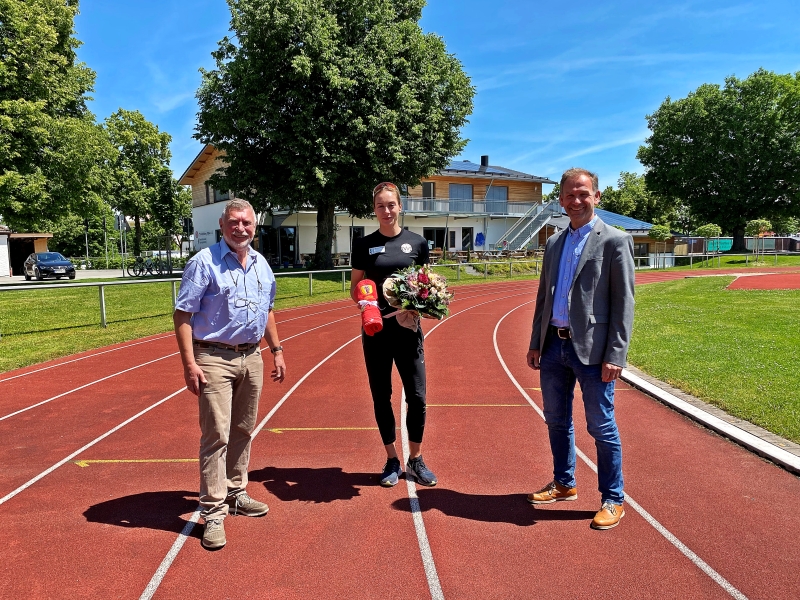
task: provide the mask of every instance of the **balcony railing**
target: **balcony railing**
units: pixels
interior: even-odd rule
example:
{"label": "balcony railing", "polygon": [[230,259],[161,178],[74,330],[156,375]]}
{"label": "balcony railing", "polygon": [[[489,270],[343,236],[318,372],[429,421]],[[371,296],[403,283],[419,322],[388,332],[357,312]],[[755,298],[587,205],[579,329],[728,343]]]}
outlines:
{"label": "balcony railing", "polygon": [[523,215],[540,202],[511,202],[503,200],[472,200],[444,198],[428,199],[404,197],[402,201],[404,212],[411,214],[417,213],[464,214],[481,214],[519,216]]}

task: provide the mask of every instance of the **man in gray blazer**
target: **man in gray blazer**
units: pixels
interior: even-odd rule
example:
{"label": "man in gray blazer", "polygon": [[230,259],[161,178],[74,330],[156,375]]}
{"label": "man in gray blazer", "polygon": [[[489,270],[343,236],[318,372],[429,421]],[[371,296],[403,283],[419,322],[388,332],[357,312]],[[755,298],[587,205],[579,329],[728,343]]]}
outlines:
{"label": "man in gray blazer", "polygon": [[580,383],[589,434],[595,439],[601,508],[592,521],[591,528],[608,529],[615,527],[624,515],[624,503],[621,443],[614,415],[614,385],[625,364],[632,329],[634,308],[634,270],[632,237],[603,223],[593,211],[601,196],[596,175],[584,169],[570,169],[563,174],[560,184],[560,203],[570,219],[570,227],[550,237],[546,245],[537,297],[527,363],[533,370],[539,370],[545,419],[547,424],[554,467],[552,483],[526,497],[533,505],[578,499],[575,477],[576,457],[572,413],[575,382]]}

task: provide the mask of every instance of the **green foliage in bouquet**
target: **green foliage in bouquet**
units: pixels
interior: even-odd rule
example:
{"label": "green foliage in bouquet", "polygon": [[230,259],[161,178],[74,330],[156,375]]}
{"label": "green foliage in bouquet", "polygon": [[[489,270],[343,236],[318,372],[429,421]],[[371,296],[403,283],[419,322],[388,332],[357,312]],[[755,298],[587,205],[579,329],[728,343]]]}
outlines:
{"label": "green foliage in bouquet", "polygon": [[449,304],[454,295],[448,291],[446,278],[430,270],[428,265],[422,266],[411,266],[396,273],[385,281],[383,287],[384,295],[391,306],[398,309],[418,312],[423,317],[428,318],[441,319],[449,315]]}

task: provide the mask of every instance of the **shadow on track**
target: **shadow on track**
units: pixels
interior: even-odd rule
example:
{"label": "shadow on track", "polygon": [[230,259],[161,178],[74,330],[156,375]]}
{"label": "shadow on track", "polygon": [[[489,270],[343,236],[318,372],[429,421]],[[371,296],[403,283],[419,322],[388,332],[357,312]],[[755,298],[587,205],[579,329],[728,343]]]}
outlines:
{"label": "shadow on track", "polygon": [[[524,494],[491,495],[469,494],[446,489],[417,489],[421,510],[425,512],[437,510],[448,516],[477,521],[496,523],[507,523],[519,526],[530,526],[542,521],[557,521],[590,520],[595,516],[595,511],[565,510],[551,507],[537,508],[527,502]],[[392,505],[394,509],[410,512],[410,505],[407,499],[395,501]]]}
{"label": "shadow on track", "polygon": [[339,500],[349,500],[360,495],[360,487],[378,486],[378,475],[371,473],[345,473],[338,467],[314,468],[288,468],[266,467],[249,473],[250,481],[262,482],[267,490],[283,502],[294,501],[321,503],[327,503]]}
{"label": "shadow on track", "polygon": [[[192,513],[198,506],[198,492],[178,491],[158,491],[141,493],[102,502],[89,507],[83,514],[88,522],[101,523],[129,528],[147,528],[180,533],[188,521],[179,516]],[[202,528],[195,528],[190,536],[200,539],[202,535]]]}

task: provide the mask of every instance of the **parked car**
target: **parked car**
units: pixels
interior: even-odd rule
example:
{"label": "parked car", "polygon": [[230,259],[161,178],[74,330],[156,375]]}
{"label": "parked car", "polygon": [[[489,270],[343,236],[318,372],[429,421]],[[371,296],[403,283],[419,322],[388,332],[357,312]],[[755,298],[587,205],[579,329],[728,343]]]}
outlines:
{"label": "parked car", "polygon": [[57,279],[64,277],[75,278],[75,268],[72,262],[57,252],[42,252],[31,254],[26,260],[23,267],[25,279],[30,281],[33,276],[38,280],[42,280],[46,277],[54,277]]}

